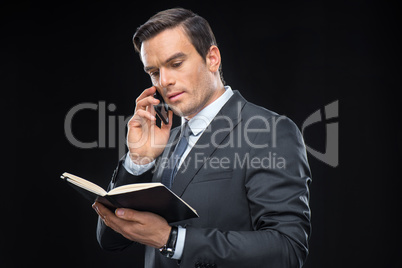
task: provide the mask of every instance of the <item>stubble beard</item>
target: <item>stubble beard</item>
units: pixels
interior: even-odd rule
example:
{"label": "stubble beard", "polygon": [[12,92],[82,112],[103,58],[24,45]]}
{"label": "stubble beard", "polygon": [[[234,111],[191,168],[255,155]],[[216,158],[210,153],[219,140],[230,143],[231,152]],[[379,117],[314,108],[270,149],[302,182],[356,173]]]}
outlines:
{"label": "stubble beard", "polygon": [[199,113],[202,109],[204,109],[211,98],[213,94],[214,91],[210,88],[209,89],[210,84],[206,84],[205,86],[201,88],[199,87],[195,88],[192,92],[197,92],[197,96],[186,96],[187,98],[183,100],[184,101],[180,104],[184,104],[183,107],[178,107],[182,105],[172,105],[171,108],[173,112],[177,115],[181,117],[186,117],[184,118],[192,117]]}

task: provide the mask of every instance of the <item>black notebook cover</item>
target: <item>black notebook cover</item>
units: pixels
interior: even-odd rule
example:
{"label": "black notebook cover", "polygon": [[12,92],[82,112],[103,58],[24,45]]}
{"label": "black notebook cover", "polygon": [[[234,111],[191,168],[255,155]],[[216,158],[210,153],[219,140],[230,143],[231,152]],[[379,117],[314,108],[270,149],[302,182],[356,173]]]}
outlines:
{"label": "black notebook cover", "polygon": [[82,188],[66,180],[65,181],[72,187],[91,202],[97,201],[103,204],[110,209],[114,210],[117,208],[127,208],[142,211],[148,211],[159,215],[166,219],[168,223],[180,221],[196,217],[198,217],[197,213],[188,205],[162,184],[155,187],[125,193],[110,195],[100,196],[92,192]]}

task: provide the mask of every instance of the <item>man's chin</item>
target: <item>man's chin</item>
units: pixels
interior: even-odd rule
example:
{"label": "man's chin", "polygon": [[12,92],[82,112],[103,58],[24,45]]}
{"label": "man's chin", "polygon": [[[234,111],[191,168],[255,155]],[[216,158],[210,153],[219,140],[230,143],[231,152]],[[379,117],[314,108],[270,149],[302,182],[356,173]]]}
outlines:
{"label": "man's chin", "polygon": [[197,113],[193,111],[195,110],[194,109],[190,109],[194,107],[190,107],[189,109],[184,109],[186,108],[181,107],[181,105],[169,105],[170,109],[172,110],[174,114],[180,117],[188,118],[186,117],[193,117],[190,115],[193,115]]}

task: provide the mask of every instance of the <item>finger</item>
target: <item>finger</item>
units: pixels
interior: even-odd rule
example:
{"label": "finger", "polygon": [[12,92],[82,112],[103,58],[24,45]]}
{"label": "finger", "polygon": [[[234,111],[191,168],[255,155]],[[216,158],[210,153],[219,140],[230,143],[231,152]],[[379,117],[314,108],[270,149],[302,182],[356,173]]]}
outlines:
{"label": "finger", "polygon": [[155,117],[156,113],[154,106],[155,105],[159,104],[160,101],[158,99],[154,99],[156,104],[148,106],[147,108],[147,112],[148,111],[153,115],[154,115]]}
{"label": "finger", "polygon": [[156,91],[156,87],[154,86],[151,87],[146,89],[137,97],[136,102],[136,106],[138,106],[138,102],[139,103],[143,100],[149,97],[153,98],[153,96]]}
{"label": "finger", "polygon": [[150,87],[146,89],[138,96],[137,101],[138,101],[146,97],[151,95],[151,96],[156,92],[156,88],[157,87],[154,86]]}
{"label": "finger", "polygon": [[148,125],[149,121],[150,120],[151,120],[151,124],[155,124],[156,120],[156,116],[151,113],[147,111],[143,110],[138,110],[129,121],[127,125],[128,125],[129,129],[131,127],[145,127]]}
{"label": "finger", "polygon": [[150,106],[148,110],[147,108],[147,112],[148,112],[153,116],[149,117],[151,118],[150,125],[151,123],[151,128],[155,127],[156,125],[156,112],[154,106]]}
{"label": "finger", "polygon": [[144,110],[155,105],[159,104],[160,101],[157,99],[153,97],[153,95],[149,96],[148,96],[136,102],[136,106],[135,111],[142,109]]}
{"label": "finger", "polygon": [[115,210],[115,215],[122,220],[133,222],[136,222],[143,225],[147,223],[151,222],[155,224],[157,219],[163,221],[163,222],[167,221],[160,216],[156,214],[150,212],[144,211],[139,211],[131,209],[125,208],[119,208]]}
{"label": "finger", "polygon": [[103,220],[106,216],[110,216],[111,211],[105,207],[105,206],[100,203],[96,201],[92,206],[92,207]]}
{"label": "finger", "polygon": [[130,209],[122,208],[120,208],[115,210],[115,214],[118,218],[123,219],[129,221],[131,221],[138,222],[139,218],[140,218],[141,212]]}
{"label": "finger", "polygon": [[120,225],[122,220],[121,220],[115,216],[115,214],[99,202],[95,202],[92,207],[93,207],[98,214],[107,226],[115,230],[115,231],[119,231],[119,225]]}
{"label": "finger", "polygon": [[161,130],[162,129],[166,131],[170,131],[170,130],[172,126],[173,118],[173,111],[169,110],[168,111],[168,124],[164,124],[162,120],[161,126]]}
{"label": "finger", "polygon": [[146,110],[138,110],[135,114],[143,119],[149,120],[153,121],[157,119],[156,118],[154,114],[150,111]]}
{"label": "finger", "polygon": [[104,217],[102,213],[100,212],[98,207],[99,205],[99,203],[95,202],[94,204],[93,202],[92,208],[94,209],[101,219],[105,218]]}

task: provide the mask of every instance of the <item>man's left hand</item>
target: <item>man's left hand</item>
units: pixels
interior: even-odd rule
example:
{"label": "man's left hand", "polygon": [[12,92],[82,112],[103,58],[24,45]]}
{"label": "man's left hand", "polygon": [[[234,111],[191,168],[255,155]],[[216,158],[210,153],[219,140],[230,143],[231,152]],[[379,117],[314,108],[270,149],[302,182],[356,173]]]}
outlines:
{"label": "man's left hand", "polygon": [[167,242],[171,229],[166,220],[160,216],[149,212],[143,212],[125,208],[116,209],[114,213],[98,202],[95,202],[92,206],[106,225],[130,240],[138,242],[145,245],[151,246],[155,248],[162,248]]}

